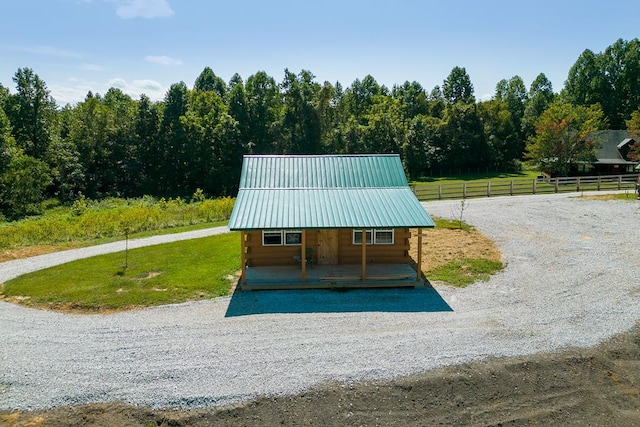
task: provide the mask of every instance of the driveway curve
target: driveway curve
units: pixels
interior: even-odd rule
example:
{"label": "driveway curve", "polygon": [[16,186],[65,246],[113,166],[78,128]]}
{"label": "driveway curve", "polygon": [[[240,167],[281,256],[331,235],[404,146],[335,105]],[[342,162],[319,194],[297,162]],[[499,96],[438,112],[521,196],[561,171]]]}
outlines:
{"label": "driveway curve", "polygon": [[[422,372],[433,368],[492,357],[525,355],[568,347],[590,347],[633,326],[640,318],[640,259],[637,248],[640,241],[640,203],[622,201],[599,201],[552,195],[469,200],[463,212],[464,219],[495,240],[503,253],[507,268],[487,281],[460,290],[434,283],[435,292],[426,288],[387,290],[242,292],[233,296],[108,315],[72,315],[41,311],[0,302],[0,409],[26,409],[117,400],[140,405],[191,408],[242,401],[255,396],[294,393],[321,382],[375,380]],[[0,264],[0,282],[17,274],[45,267],[47,256]],[[433,216],[454,217],[460,213],[460,202],[425,202],[425,207]],[[434,300],[443,300],[446,304],[428,304]]]}

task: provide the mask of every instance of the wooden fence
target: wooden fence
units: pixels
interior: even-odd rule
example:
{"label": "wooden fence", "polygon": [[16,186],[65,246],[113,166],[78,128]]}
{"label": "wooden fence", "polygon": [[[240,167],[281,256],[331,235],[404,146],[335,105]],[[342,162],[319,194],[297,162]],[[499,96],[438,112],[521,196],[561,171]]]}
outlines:
{"label": "wooden fence", "polygon": [[460,199],[486,197],[559,193],[572,192],[595,191],[627,190],[631,193],[635,191],[638,174],[628,174],[624,175],[569,177],[525,179],[486,181],[469,181],[454,183],[422,183],[411,186],[417,198],[422,201],[435,200]]}

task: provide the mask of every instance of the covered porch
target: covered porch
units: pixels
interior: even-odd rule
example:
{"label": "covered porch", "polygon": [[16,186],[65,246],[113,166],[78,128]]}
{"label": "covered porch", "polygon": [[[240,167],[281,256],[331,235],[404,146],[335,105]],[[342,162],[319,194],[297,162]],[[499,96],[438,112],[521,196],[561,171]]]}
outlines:
{"label": "covered porch", "polygon": [[[370,239],[373,243],[374,233],[370,232],[370,237],[361,240],[359,245],[350,245],[358,250],[350,262],[338,263],[340,248],[338,234],[323,241],[314,241],[317,251],[315,256],[308,256],[315,251],[308,246],[308,234],[311,230],[303,229],[299,231],[300,237],[299,255],[292,256],[299,261],[297,265],[281,264],[283,259],[276,263],[255,265],[251,260],[253,255],[250,244],[251,240],[247,231],[241,231],[241,277],[238,285],[240,289],[310,289],[396,287],[412,287],[424,285],[422,270],[422,248],[423,228],[418,228],[417,263],[413,263],[408,254],[410,234],[408,228],[404,239],[407,246],[401,263],[388,258],[380,262],[385,257],[373,258],[367,255],[374,250],[374,245],[366,242]],[[386,252],[392,250],[392,245],[377,247],[377,254],[381,254],[380,247]],[[359,236],[367,236],[367,229],[362,229]],[[264,248],[258,245],[259,250]],[[355,265],[353,261],[360,262]]]}
{"label": "covered porch", "polygon": [[244,278],[238,285],[242,290],[291,289],[313,289],[395,287],[407,287],[424,286],[425,282],[410,264],[368,264],[366,268],[366,274],[363,279],[361,265],[307,265],[304,280],[302,276],[303,266],[274,266],[246,267]]}

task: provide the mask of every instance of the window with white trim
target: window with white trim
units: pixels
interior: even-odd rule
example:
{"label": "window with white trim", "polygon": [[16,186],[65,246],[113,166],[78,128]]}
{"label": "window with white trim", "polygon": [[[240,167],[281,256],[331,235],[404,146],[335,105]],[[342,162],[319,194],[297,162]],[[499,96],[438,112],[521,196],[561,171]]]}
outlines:
{"label": "window with white trim", "polygon": [[273,246],[282,245],[282,230],[272,231],[267,231],[263,230],[262,236],[263,246]]}
{"label": "window with white trim", "polygon": [[394,229],[376,229],[374,233],[374,244],[394,244]]}
{"label": "window with white trim", "polygon": [[[362,230],[353,230],[353,244],[356,245],[361,245],[362,243]],[[373,230],[369,229],[367,230],[366,231],[366,243],[371,245],[372,241],[372,234]]]}
{"label": "window with white trim", "polygon": [[291,245],[289,246],[301,245],[302,241],[302,230],[263,230],[262,235],[262,242],[263,246],[274,246]]}
{"label": "window with white trim", "polygon": [[[390,244],[394,244],[394,229],[366,229],[366,244],[375,244],[379,245]],[[353,245],[362,245],[362,230],[357,230],[353,229]]]}

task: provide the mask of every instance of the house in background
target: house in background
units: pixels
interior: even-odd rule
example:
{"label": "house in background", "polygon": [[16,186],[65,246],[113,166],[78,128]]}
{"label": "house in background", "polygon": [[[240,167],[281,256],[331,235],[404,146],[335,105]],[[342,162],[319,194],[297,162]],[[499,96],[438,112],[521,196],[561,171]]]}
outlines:
{"label": "house in background", "polygon": [[629,160],[627,156],[630,150],[630,146],[636,142],[635,139],[631,138],[628,131],[624,130],[604,130],[594,132],[589,135],[589,139],[596,143],[596,159],[591,162],[584,162],[577,165],[577,170],[573,170],[573,174],[584,175],[618,175],[634,173],[635,162]]}
{"label": "house in background", "polygon": [[[410,286],[424,283],[421,274],[422,229],[434,227],[434,223],[410,189],[398,155],[256,156],[244,156],[238,196],[229,223],[229,229],[241,232],[242,273],[240,284],[243,289],[267,289]],[[416,270],[409,254],[411,228],[418,228],[418,257]]]}

